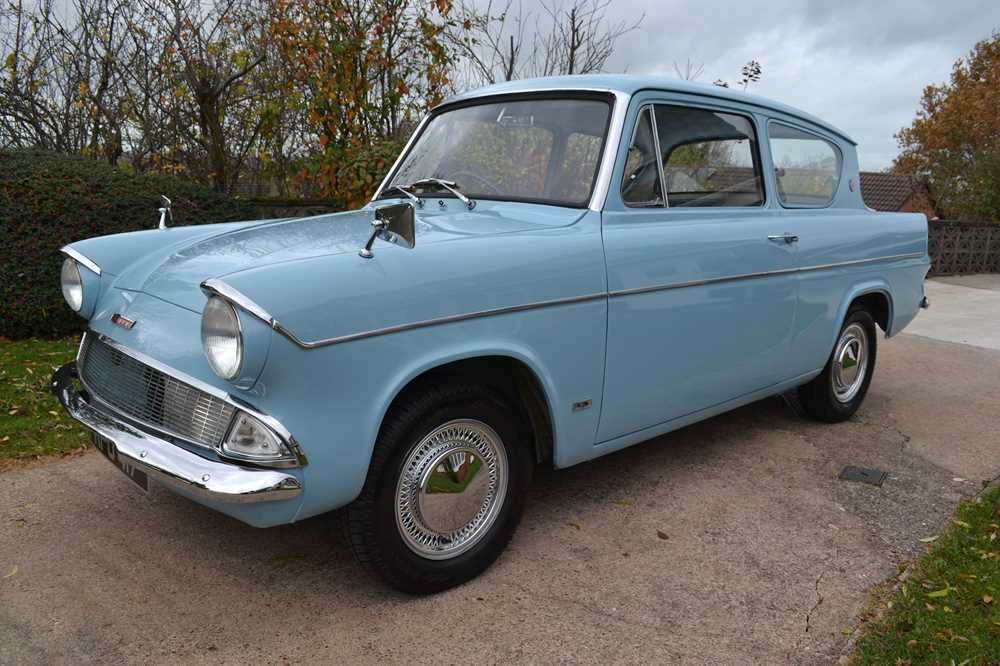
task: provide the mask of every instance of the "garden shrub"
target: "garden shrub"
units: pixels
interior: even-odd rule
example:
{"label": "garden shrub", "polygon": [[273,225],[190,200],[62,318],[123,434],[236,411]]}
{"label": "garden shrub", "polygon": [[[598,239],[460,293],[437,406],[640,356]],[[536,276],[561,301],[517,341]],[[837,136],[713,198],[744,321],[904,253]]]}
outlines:
{"label": "garden shrub", "polygon": [[158,220],[159,194],[172,198],[173,225],[177,226],[249,219],[256,217],[251,204],[223,195],[199,185],[164,176],[135,176],[96,160],[81,157],[34,150],[0,152],[0,241],[4,255],[0,265],[0,336],[15,339],[66,335],[80,331],[85,323],[66,306],[59,287],[60,248],[68,243],[90,237],[153,228]]}

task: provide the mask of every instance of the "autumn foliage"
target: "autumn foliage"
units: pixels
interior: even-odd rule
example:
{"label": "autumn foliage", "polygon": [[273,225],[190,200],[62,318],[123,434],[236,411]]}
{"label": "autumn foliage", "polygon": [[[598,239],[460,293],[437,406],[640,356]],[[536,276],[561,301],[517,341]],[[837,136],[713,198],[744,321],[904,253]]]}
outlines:
{"label": "autumn foliage", "polygon": [[902,152],[893,165],[898,170],[926,177],[939,204],[949,218],[976,220],[1000,221],[1000,33],[995,33],[991,38],[977,43],[968,56],[955,63],[949,83],[925,87],[917,116],[911,125],[896,134]]}

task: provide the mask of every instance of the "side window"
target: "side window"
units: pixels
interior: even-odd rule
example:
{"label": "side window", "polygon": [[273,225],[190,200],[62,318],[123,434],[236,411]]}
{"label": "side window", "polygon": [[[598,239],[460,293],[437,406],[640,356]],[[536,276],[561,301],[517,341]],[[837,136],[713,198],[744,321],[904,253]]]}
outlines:
{"label": "side window", "polygon": [[657,158],[650,108],[648,107],[640,112],[633,139],[628,151],[622,183],[621,196],[626,205],[636,207],[649,207],[662,206],[664,202],[662,194],[659,165]]}
{"label": "side window", "polygon": [[840,151],[830,142],[816,135],[783,124],[771,122],[768,131],[779,196],[783,204],[806,206],[825,206],[831,202],[839,184],[842,164]]}
{"label": "side window", "polygon": [[672,207],[732,207],[761,206],[764,201],[759,154],[755,132],[750,120],[742,116],[708,110],[676,106],[657,105],[655,109],[655,122],[662,158],[668,205]]}

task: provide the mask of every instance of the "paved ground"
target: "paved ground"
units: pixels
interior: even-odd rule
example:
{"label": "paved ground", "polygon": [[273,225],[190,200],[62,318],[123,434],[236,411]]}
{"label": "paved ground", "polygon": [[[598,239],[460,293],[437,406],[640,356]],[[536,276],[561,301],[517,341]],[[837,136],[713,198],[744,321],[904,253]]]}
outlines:
{"label": "paved ground", "polygon": [[989,274],[938,278],[925,283],[925,292],[931,302],[931,308],[920,316],[906,329],[907,333],[960,343],[1000,350],[1000,274]]}
{"label": "paved ground", "polygon": [[[574,469],[539,473],[521,530],[499,563],[475,582],[433,598],[402,597],[363,576],[325,518],[267,531],[255,530],[161,491],[143,498],[96,454],[38,469],[0,474],[0,663],[225,663],[313,661],[381,663],[636,662],[830,664],[840,657],[847,641],[841,630],[852,625],[866,603],[868,587],[894,574],[896,564],[921,550],[918,538],[937,533],[960,498],[971,496],[1000,471],[998,435],[1000,351],[904,334],[881,345],[875,383],[856,420],[833,427],[795,417],[779,399],[770,399]],[[845,463],[881,467],[891,474],[882,489],[836,480]],[[942,291],[927,316],[946,309]]]}

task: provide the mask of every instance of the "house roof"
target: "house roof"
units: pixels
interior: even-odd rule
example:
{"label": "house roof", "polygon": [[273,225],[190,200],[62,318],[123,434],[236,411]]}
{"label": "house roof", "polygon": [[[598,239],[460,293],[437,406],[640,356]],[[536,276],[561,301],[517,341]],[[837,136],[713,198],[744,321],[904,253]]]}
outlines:
{"label": "house roof", "polygon": [[917,192],[925,189],[912,175],[881,172],[860,172],[860,180],[862,197],[866,205],[875,210],[892,212],[899,211],[910,196]]}
{"label": "house roof", "polygon": [[716,85],[671,79],[664,77],[612,74],[587,74],[582,75],[556,76],[508,81],[462,93],[445,101],[445,104],[473,98],[498,94],[555,90],[588,90],[614,92],[631,95],[643,90],[660,90],[719,98],[759,107],[766,110],[771,110],[804,120],[828,131],[854,144],[854,140],[842,130],[812,115],[783,103],[735,89],[721,87]]}

